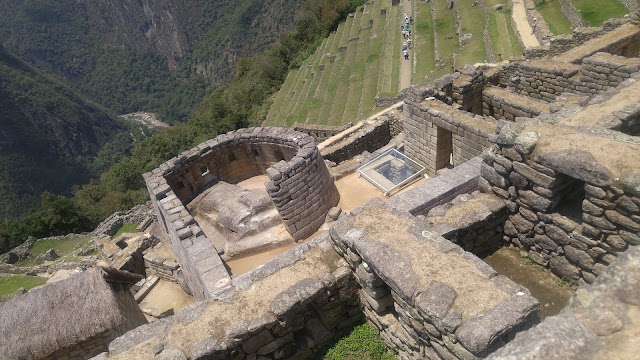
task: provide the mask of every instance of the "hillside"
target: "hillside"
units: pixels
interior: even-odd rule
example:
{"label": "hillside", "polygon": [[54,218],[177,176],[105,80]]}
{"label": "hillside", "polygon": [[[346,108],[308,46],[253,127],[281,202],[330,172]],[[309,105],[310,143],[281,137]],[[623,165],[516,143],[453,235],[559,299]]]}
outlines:
{"label": "hillside", "polygon": [[159,112],[162,118],[171,122],[186,120],[207,88],[233,79],[237,59],[263,50],[279,37],[281,30],[291,27],[301,0],[294,1],[274,0],[263,1],[253,0],[232,1],[228,0],[190,0],[177,3],[170,0],[147,2],[132,0],[115,1],[59,0],[54,2],[46,0],[0,1],[0,43],[10,51],[43,70],[54,73],[68,81],[93,100],[118,113],[141,111]]}
{"label": "hillside", "polygon": [[[403,0],[393,6],[391,0],[370,0],[343,23],[322,44],[299,68],[290,72],[280,90],[273,99],[264,125],[283,125],[290,126],[295,123],[339,125],[358,121],[380,110],[375,103],[376,96],[388,97],[398,95],[402,88],[414,84],[424,83],[450,71],[453,66],[462,66],[467,63],[499,61],[522,53],[522,47],[512,26],[510,9],[495,11],[491,7],[500,4],[498,0],[481,1],[476,7],[471,1],[454,2],[453,9],[446,9],[446,1],[433,1],[427,2]],[[398,25],[403,22],[405,14],[416,19],[411,27],[413,44],[408,61],[402,59],[402,35]]]}
{"label": "hillside", "polygon": [[47,76],[11,54],[0,45],[0,123],[0,219],[15,218],[30,209],[40,205],[40,194],[44,191],[56,193],[69,193],[72,185],[86,182],[117,160],[128,150],[131,141],[126,126],[118,122],[101,108],[87,101],[59,81]]}

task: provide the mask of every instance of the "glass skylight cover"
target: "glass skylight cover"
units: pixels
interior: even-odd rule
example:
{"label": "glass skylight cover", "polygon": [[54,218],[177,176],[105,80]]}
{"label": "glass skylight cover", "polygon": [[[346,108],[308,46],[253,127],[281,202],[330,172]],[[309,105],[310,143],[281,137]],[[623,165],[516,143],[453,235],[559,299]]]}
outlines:
{"label": "glass skylight cover", "polygon": [[387,151],[372,160],[358,169],[358,173],[383,192],[387,196],[416,180],[420,177],[425,168],[421,165],[408,157],[394,148]]}

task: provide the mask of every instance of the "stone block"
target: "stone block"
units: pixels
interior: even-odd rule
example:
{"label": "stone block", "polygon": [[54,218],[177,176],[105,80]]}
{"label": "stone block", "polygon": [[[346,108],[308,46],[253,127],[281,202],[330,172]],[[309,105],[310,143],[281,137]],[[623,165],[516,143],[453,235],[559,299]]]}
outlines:
{"label": "stone block", "polygon": [[443,319],[446,315],[453,304],[457,295],[454,289],[448,285],[434,280],[427,289],[416,296],[415,305],[419,312],[420,312],[433,322],[437,319]]}
{"label": "stone block", "polygon": [[562,314],[548,318],[542,323],[527,331],[519,333],[514,339],[505,346],[489,356],[488,359],[495,360],[520,359],[541,359],[556,360],[589,358],[605,346],[604,342],[580,321],[570,314]]}
{"label": "stone block", "polygon": [[538,318],[538,314],[540,306],[538,301],[530,295],[522,293],[519,295],[517,294],[507,299],[503,303],[464,323],[456,330],[456,335],[459,342],[468,350],[476,356],[485,356],[495,349],[496,345],[502,345],[501,340],[521,329],[531,326]]}
{"label": "stone block", "polygon": [[558,256],[552,256],[549,264],[551,271],[559,277],[568,279],[575,284],[580,277],[580,272],[578,268],[570,264],[564,257]]}

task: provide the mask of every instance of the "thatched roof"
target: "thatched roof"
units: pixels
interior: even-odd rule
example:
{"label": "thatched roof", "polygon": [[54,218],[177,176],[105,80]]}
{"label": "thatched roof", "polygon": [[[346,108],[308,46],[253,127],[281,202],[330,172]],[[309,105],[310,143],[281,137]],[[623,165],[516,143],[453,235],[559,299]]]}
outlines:
{"label": "thatched roof", "polygon": [[0,353],[3,359],[38,359],[83,341],[108,330],[119,326],[127,321],[120,308],[112,286],[107,281],[115,278],[117,283],[126,284],[136,281],[142,277],[115,270],[96,267],[58,282],[50,284],[4,302],[0,303]]}

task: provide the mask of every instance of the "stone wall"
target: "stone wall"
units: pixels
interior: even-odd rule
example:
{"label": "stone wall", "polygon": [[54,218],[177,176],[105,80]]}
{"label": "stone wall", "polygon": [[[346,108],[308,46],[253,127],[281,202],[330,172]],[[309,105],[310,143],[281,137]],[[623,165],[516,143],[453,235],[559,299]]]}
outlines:
{"label": "stone wall", "polygon": [[557,60],[570,63],[580,64],[583,59],[592,55],[598,52],[604,52],[627,57],[637,57],[640,50],[640,29],[637,23],[627,23],[615,29],[596,38],[594,38],[572,49],[567,51],[560,55],[556,56]]}
{"label": "stone wall", "polygon": [[328,138],[337,134],[343,131],[352,126],[352,123],[341,126],[316,125],[310,124],[300,124],[296,123],[291,127],[295,130],[300,132],[305,133],[313,137],[316,143],[322,142]]}
{"label": "stone wall", "polygon": [[470,194],[459,195],[452,201],[434,208],[428,212],[426,219],[430,231],[440,234],[448,240],[458,245],[464,250],[479,256],[491,254],[503,246],[503,225],[507,217],[506,203],[495,196],[486,194],[480,194],[476,191]]}
{"label": "stone wall", "polygon": [[430,178],[423,183],[415,186],[399,194],[394,195],[387,203],[391,207],[398,210],[408,212],[415,216],[427,214],[433,208],[449,202],[459,195],[471,193],[477,189],[480,172],[480,166],[482,162],[479,156],[443,173],[436,177]]}
{"label": "stone wall", "polygon": [[176,283],[179,283],[176,279],[177,272],[180,267],[175,261],[162,258],[162,257],[155,256],[152,254],[146,254],[144,257],[144,262],[146,270],[147,276],[155,275],[164,280]]}
{"label": "stone wall", "polygon": [[227,133],[187,151],[164,163],[150,173],[143,174],[160,223],[180,261],[185,279],[195,297],[200,300],[206,299],[219,288],[228,285],[229,275],[215,248],[186,209],[185,204],[210,185],[218,181],[235,182],[266,173],[269,179],[265,186],[290,234],[296,239],[302,239],[314,233],[322,224],[329,209],[338,203],[339,194],[322,158],[311,137],[291,129],[277,128],[248,128]]}
{"label": "stone wall", "polygon": [[483,71],[477,70],[472,65],[466,65],[462,72],[453,74],[452,89],[452,99],[458,106],[462,110],[476,114],[482,114],[482,104],[483,100],[482,95],[482,91],[487,83],[487,80]]}
{"label": "stone wall", "polygon": [[[405,154],[426,167],[426,172],[431,175],[435,174],[437,170],[446,166],[449,161],[449,153],[444,154],[443,148],[451,148],[454,166],[461,164],[481,154],[484,149],[489,146],[488,136],[494,132],[495,126],[495,120],[474,115],[463,111],[457,110],[440,101],[428,99],[419,103],[406,100],[404,111]],[[443,130],[449,132],[451,136],[443,136]],[[450,147],[446,143],[450,142]]]}
{"label": "stone wall", "polygon": [[[550,102],[554,101],[559,94],[566,93],[593,95],[617,86],[625,80],[631,77],[639,71],[639,60],[617,56],[605,53],[598,53],[592,56],[584,58],[581,66],[560,61],[544,59],[520,62],[509,66],[511,76],[502,85],[513,89],[517,92],[532,98]],[[536,105],[539,115],[544,109],[544,105]],[[528,113],[535,115],[533,109]]]}
{"label": "stone wall", "polygon": [[[532,48],[527,48],[525,52],[527,58],[535,59],[539,58],[559,55],[564,53],[591,40],[606,34],[629,22],[629,19],[614,19],[605,22],[601,27],[574,28],[572,34],[552,37],[549,41],[549,45]],[[596,50],[595,52],[604,50]]]}
{"label": "stone wall", "polygon": [[600,274],[593,284],[579,287],[560,314],[547,318],[541,323],[527,331],[518,334],[515,339],[488,358],[492,360],[523,359],[546,359],[550,360],[577,359],[620,359],[637,356],[637,336],[631,335],[637,332],[640,319],[640,289],[637,285],[640,281],[640,247],[632,247],[622,255],[609,267]]}
{"label": "stone wall", "polygon": [[377,327],[388,346],[397,351],[400,359],[476,359],[487,355],[513,337],[516,332],[529,327],[537,321],[539,303],[523,289],[505,277],[496,274],[494,270],[477,257],[427,229],[426,225],[409,214],[390,209],[380,200],[374,200],[362,208],[340,218],[330,231],[336,251],[347,260],[361,288],[360,297],[366,317]]}
{"label": "stone wall", "polygon": [[523,129],[521,125],[502,123],[495,145],[484,154],[484,162],[481,168],[480,189],[485,192],[491,192],[505,200],[509,211],[509,218],[504,225],[504,239],[526,251],[534,262],[550,268],[555,274],[576,283],[591,283],[622,252],[630,246],[640,244],[640,191],[640,170],[636,161],[631,159],[640,155],[640,145],[618,141],[609,138],[550,125],[532,124]]}
{"label": "stone wall", "polygon": [[497,87],[489,86],[482,91],[483,113],[486,116],[491,116],[499,120],[504,119],[514,121],[516,117],[527,117],[531,118],[539,115],[543,113],[548,113],[552,110],[548,104],[531,98],[525,97]]}
{"label": "stone wall", "polygon": [[635,73],[640,71],[640,58],[629,58],[603,53],[598,53],[587,58],[583,59],[581,71],[581,80],[590,92],[596,91],[599,92],[604,89],[618,86],[625,80],[630,78]]}
{"label": "stone wall", "polygon": [[323,346],[340,337],[364,319],[357,297],[358,286],[346,262],[337,255],[332,248],[327,234],[288,251],[253,271],[234,277],[232,287],[225,292],[219,293],[216,299],[187,306],[175,315],[135,329],[109,344],[109,352],[98,358],[104,359],[114,356],[120,358],[150,358],[175,354],[193,359],[305,359],[318,352]]}
{"label": "stone wall", "polygon": [[361,154],[366,151],[372,152],[388,144],[391,139],[391,122],[389,116],[381,116],[379,120],[373,120],[361,123],[350,129],[343,134],[333,144],[329,144],[321,150],[322,157],[337,164]]}

